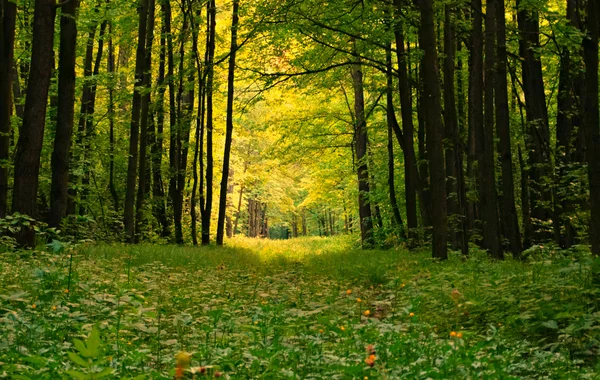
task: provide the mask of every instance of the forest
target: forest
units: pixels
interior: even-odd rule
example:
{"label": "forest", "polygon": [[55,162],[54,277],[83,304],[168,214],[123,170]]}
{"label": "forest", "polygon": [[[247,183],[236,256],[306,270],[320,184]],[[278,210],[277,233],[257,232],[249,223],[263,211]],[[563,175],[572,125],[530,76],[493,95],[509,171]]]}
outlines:
{"label": "forest", "polygon": [[600,3],[591,0],[0,0],[0,379],[194,379],[204,377],[249,378],[507,378],[597,378],[600,374],[600,147],[599,66]]}

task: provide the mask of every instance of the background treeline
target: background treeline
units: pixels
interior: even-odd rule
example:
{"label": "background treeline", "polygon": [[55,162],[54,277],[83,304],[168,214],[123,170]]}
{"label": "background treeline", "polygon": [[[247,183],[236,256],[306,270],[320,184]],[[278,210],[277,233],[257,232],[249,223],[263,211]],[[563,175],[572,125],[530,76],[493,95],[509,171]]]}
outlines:
{"label": "background treeline", "polygon": [[[432,240],[434,257],[446,258],[448,246],[468,254],[469,243],[478,244],[500,259],[507,251],[517,256],[534,244],[552,242],[561,247],[591,243],[594,254],[600,254],[600,132],[598,120],[598,3],[590,0],[442,1],[422,0],[245,1],[181,0],[99,1],[1,0],[0,94],[0,216],[18,212],[2,225],[7,230],[16,222],[35,225],[24,214],[76,237],[93,233],[93,238],[208,243],[215,232],[218,244],[227,235],[286,237],[359,232],[364,247],[405,241],[412,247]],[[28,227],[13,235],[22,243],[33,244],[36,228]]]}

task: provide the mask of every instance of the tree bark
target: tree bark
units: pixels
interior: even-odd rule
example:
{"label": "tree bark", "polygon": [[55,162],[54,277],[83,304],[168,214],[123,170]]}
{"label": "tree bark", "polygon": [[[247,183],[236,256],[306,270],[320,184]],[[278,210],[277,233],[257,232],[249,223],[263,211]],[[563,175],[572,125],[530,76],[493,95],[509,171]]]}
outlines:
{"label": "tree bark", "polygon": [[74,121],[75,79],[76,48],[77,34],[76,12],[79,6],[79,0],[73,0],[63,6],[60,22],[60,40],[58,86],[57,124],[51,163],[52,169],[52,179],[50,199],[50,210],[48,222],[50,227],[59,227],[62,219],[66,215],[68,199],[68,188],[70,151],[71,147]]}
{"label": "tree bark", "polygon": [[419,41],[424,54],[422,59],[424,100],[423,109],[427,131],[426,135],[427,143],[427,150],[431,175],[431,191],[432,211],[431,215],[433,230],[433,242],[432,251],[433,257],[443,260],[447,259],[447,206],[444,161],[443,141],[444,131],[442,122],[441,99],[441,92],[437,66],[438,58],[436,48],[436,40],[434,28],[433,0],[419,0],[421,14],[420,18]]}
{"label": "tree bark", "polygon": [[[35,4],[31,61],[31,69],[29,74],[23,122],[17,144],[14,162],[14,182],[12,208],[14,212],[36,217],[36,205],[39,180],[40,159],[43,142],[47,104],[53,61],[52,56],[55,15],[55,0],[36,0]],[[20,245],[35,246],[35,234],[33,228],[24,228],[16,237]]]}
{"label": "tree bark", "polygon": [[369,200],[370,193],[367,149],[368,139],[366,126],[364,97],[362,68],[360,60],[351,66],[351,73],[353,81],[354,95],[355,129],[355,152],[357,161],[358,185],[358,198],[362,245],[364,249],[368,249],[372,248],[374,244],[372,215]]}
{"label": "tree bark", "polygon": [[[116,190],[114,175],[115,136],[114,129],[115,110],[114,103],[114,84],[111,82],[108,89],[109,95],[108,113],[109,121],[109,153],[110,157],[109,172],[109,190],[113,201],[113,205],[116,212],[119,212],[120,206],[119,196]],[[112,75],[116,72],[115,67],[115,57],[112,37],[113,33],[113,25],[110,21],[109,26],[108,57],[107,68],[109,75]]]}
{"label": "tree bark", "polygon": [[144,93],[141,100],[140,131],[139,164],[138,188],[136,204],[135,239],[137,243],[141,240],[144,215],[143,211],[146,196],[147,178],[147,163],[148,127],[150,100],[150,88],[152,69],[152,47],[154,35],[154,26],[155,4],[155,0],[149,0],[148,5],[147,37],[145,43],[145,58],[143,79],[141,85],[144,89]]}
{"label": "tree bark", "polygon": [[8,0],[0,0],[0,19],[2,22],[2,26],[0,30],[0,219],[6,216],[8,205],[8,182],[9,168],[8,164],[10,151],[12,102],[13,97],[12,92],[12,80],[18,83],[18,78],[13,75],[14,48],[16,15],[16,4]]}
{"label": "tree bark", "polygon": [[510,125],[508,97],[507,68],[506,29],[505,20],[505,4],[504,0],[495,0],[496,22],[496,37],[497,41],[496,54],[495,96],[496,118],[496,124],[499,141],[499,150],[502,169],[502,204],[504,227],[509,243],[511,251],[515,257],[519,257],[523,249],[515,202],[514,191],[515,193],[514,183]]}
{"label": "tree bark", "polygon": [[589,0],[587,6],[586,36],[583,41],[583,45],[585,68],[585,81],[584,120],[586,132],[586,137],[588,157],[588,171],[590,186],[590,202],[591,210],[590,233],[589,232],[592,253],[595,257],[600,256],[600,122],[598,96],[599,87],[598,82],[598,61],[599,29],[598,21],[600,17],[599,7],[597,1]]}
{"label": "tree bark", "polygon": [[124,209],[124,223],[127,242],[135,243],[135,234],[134,203],[135,203],[138,156],[139,132],[142,97],[140,86],[143,82],[145,67],[146,56],[145,49],[148,15],[148,0],[139,0],[138,46],[136,52],[135,83],[132,105],[132,110],[130,136],[128,165],[125,202]]}
{"label": "tree bark", "polygon": [[231,29],[231,43],[229,59],[228,78],[226,127],[226,131],[222,175],[220,194],[216,243],[222,247],[224,238],[224,228],[227,205],[228,182],[229,178],[230,162],[231,149],[233,129],[233,113],[234,91],[235,69],[237,46],[237,33],[239,21],[239,0],[233,0],[232,26]]}

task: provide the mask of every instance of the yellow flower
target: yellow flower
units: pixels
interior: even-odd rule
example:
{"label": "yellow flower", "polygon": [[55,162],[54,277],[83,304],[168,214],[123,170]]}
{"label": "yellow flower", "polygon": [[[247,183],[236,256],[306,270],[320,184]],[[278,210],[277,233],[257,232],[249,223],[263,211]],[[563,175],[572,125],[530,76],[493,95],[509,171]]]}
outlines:
{"label": "yellow flower", "polygon": [[344,326],[340,326],[340,330],[343,331],[347,330],[346,329]]}
{"label": "yellow flower", "polygon": [[346,292],[347,295],[351,295],[352,294],[352,290],[350,289],[349,288]]}
{"label": "yellow flower", "polygon": [[368,380],[369,379],[367,375],[366,377],[365,375],[364,380]]}
{"label": "yellow flower", "polygon": [[52,306],[51,308],[54,312],[57,308],[56,306]]}
{"label": "yellow flower", "polygon": [[404,288],[405,286],[404,282],[401,286],[401,288]]}
{"label": "yellow flower", "polygon": [[132,342],[130,341],[129,340],[127,344],[129,345],[132,345]]}
{"label": "yellow flower", "polygon": [[371,313],[370,310],[365,310],[364,313],[364,315],[368,317]]}
{"label": "yellow flower", "polygon": [[361,298],[357,298],[356,301],[357,303],[361,303],[362,302]]}
{"label": "yellow flower", "polygon": [[183,367],[187,367],[190,363],[191,359],[191,354],[183,351],[178,353],[175,357],[177,366]]}
{"label": "yellow flower", "polygon": [[256,321],[254,323],[255,325],[259,325],[257,324],[260,322]]}
{"label": "yellow flower", "polygon": [[412,313],[409,313],[409,317],[414,317],[415,316],[414,312],[410,312]]}
{"label": "yellow flower", "polygon": [[323,328],[322,330],[321,328],[319,331],[320,334],[323,334],[324,332]]}
{"label": "yellow flower", "polygon": [[36,308],[36,304],[32,304],[31,306],[33,310],[34,309]]}
{"label": "yellow flower", "polygon": [[457,335],[457,333],[455,331],[451,331],[450,336],[452,337],[456,337]]}
{"label": "yellow flower", "polygon": [[65,289],[64,292],[65,293],[69,293],[69,289]]}

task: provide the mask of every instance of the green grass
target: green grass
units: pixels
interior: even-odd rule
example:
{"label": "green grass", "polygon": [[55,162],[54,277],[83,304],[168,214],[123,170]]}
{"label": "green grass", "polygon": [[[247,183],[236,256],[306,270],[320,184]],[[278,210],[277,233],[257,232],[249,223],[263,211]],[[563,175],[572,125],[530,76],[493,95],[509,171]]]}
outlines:
{"label": "green grass", "polygon": [[[591,258],[586,251],[559,252],[546,247],[528,251],[528,262],[492,262],[481,252],[474,252],[467,261],[455,253],[447,263],[431,261],[428,252],[358,251],[352,238],[340,237],[331,239],[308,238],[280,241],[235,238],[225,248],[146,245],[92,245],[75,248],[71,267],[68,253],[26,252],[0,256],[0,378],[23,379],[91,378],[102,371],[109,378],[172,379],[176,372],[176,355],[181,352],[191,352],[191,363],[183,378],[200,378],[218,375],[231,378],[280,378],[387,379],[408,378],[547,379],[600,378],[598,361],[600,330],[599,290],[591,282]],[[372,367],[366,363],[368,345],[373,345],[376,358]],[[454,288],[460,292],[459,298],[451,298]],[[462,338],[450,336],[452,331],[462,334]]]}

